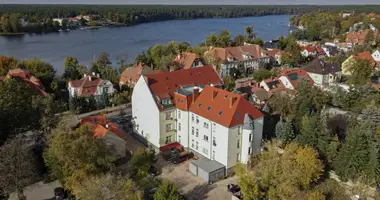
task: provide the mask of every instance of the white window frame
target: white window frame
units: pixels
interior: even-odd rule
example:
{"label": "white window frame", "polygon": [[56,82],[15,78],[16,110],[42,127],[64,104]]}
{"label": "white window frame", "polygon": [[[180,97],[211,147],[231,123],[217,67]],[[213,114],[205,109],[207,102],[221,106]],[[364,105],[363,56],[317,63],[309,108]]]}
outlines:
{"label": "white window frame", "polygon": [[166,132],[168,132],[172,131],[172,124],[166,124]]}
{"label": "white window frame", "polygon": [[166,112],[165,115],[166,115],[165,119],[167,120],[171,120],[172,116],[172,112],[170,111],[168,112]]}

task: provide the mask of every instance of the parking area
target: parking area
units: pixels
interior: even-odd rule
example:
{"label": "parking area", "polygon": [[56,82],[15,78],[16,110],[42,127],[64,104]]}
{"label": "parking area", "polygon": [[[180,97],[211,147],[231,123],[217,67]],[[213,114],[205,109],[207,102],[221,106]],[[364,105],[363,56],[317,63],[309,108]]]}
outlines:
{"label": "parking area", "polygon": [[191,161],[186,161],[180,164],[176,165],[170,163],[161,159],[157,163],[158,167],[162,168],[161,178],[169,180],[175,184],[179,192],[188,198],[188,200],[231,200],[232,196],[227,190],[227,184],[236,184],[237,180],[236,176],[221,180],[215,183],[210,185],[204,182],[201,178],[194,175],[189,171],[189,162]]}

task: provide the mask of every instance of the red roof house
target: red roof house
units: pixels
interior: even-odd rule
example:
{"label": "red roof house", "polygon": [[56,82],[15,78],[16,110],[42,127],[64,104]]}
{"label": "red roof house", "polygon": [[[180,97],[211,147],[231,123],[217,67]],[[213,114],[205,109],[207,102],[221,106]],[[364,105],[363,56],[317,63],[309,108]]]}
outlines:
{"label": "red roof house", "polygon": [[0,81],[10,78],[14,78],[19,79],[23,81],[28,84],[31,88],[39,93],[43,96],[45,96],[48,94],[43,90],[45,89],[41,81],[37,78],[30,72],[27,70],[18,68],[16,69],[12,69],[8,71],[7,76],[4,76],[0,77]]}
{"label": "red roof house", "polygon": [[131,87],[134,87],[141,75],[148,75],[156,72],[150,67],[141,62],[129,68],[124,70],[121,75],[119,84],[122,85],[127,85]]}

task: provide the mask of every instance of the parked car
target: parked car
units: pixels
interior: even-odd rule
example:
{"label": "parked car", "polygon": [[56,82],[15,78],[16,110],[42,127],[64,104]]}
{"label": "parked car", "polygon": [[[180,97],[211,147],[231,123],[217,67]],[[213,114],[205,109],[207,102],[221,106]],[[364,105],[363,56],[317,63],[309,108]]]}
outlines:
{"label": "parked car", "polygon": [[181,163],[185,161],[194,157],[194,155],[191,151],[190,153],[186,153],[181,155],[177,158],[172,160],[172,163],[177,164]]}
{"label": "parked car", "polygon": [[156,168],[153,166],[151,166],[148,172],[149,172],[150,175],[154,177],[158,175],[159,174],[157,168]]}
{"label": "parked car", "polygon": [[58,187],[54,189],[55,199],[58,200],[63,200],[65,197],[65,193],[64,188],[60,187]]}

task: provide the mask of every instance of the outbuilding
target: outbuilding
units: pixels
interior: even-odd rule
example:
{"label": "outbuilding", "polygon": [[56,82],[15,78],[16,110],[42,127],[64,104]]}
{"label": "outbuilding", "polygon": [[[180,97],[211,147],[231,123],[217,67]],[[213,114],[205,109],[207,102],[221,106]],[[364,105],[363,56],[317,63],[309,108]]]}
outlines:
{"label": "outbuilding", "polygon": [[209,183],[213,183],[219,179],[224,178],[226,170],[225,166],[220,163],[216,161],[204,158],[199,160],[194,160],[189,163],[189,170],[195,175],[200,177],[204,180]]}

